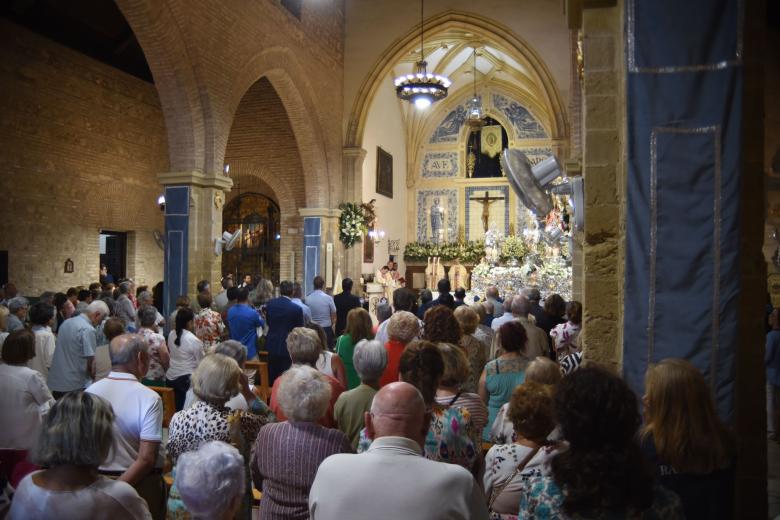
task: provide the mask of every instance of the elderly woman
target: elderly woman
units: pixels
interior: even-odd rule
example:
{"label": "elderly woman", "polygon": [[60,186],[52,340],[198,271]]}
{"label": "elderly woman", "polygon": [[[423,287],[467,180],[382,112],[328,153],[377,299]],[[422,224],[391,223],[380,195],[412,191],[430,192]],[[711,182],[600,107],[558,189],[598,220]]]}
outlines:
{"label": "elderly woman", "polygon": [[194,334],[202,341],[207,352],[211,352],[221,340],[227,336],[225,324],[220,313],[211,309],[212,301],[212,297],[210,293],[204,292],[200,292],[197,297],[198,303],[201,309],[194,317]]}
{"label": "elderly woman", "polygon": [[[300,364],[310,366],[314,368],[322,350],[322,345],[319,337],[315,331],[306,327],[296,327],[289,334],[287,338],[287,348],[293,364]],[[336,424],[333,415],[334,405],[340,394],[344,391],[344,387],[334,378],[323,374],[326,381],[330,384],[331,390],[330,402],[326,413],[318,419],[319,424],[328,428],[335,428]],[[286,416],[277,399],[278,390],[281,381],[278,377],[272,388],[270,403],[270,407],[280,422],[286,420]]]}
{"label": "elderly woman", "polygon": [[488,362],[482,372],[479,382],[479,395],[488,406],[488,422],[483,431],[483,440],[487,441],[490,437],[490,428],[501,406],[508,402],[515,387],[523,382],[525,378],[525,370],[528,364],[528,360],[525,354],[527,339],[525,329],[519,321],[509,321],[500,327],[498,334],[502,347],[502,354],[497,358]]}
{"label": "elderly woman", "polygon": [[571,301],[566,304],[566,313],[567,321],[553,328],[550,334],[557,359],[560,360],[573,353],[580,352],[580,346],[579,335],[581,330],[582,310],[582,305],[576,301]]}
{"label": "elderly woman", "polygon": [[331,401],[331,385],[325,376],[312,367],[305,365],[293,365],[278,380],[276,399],[287,421],[269,425],[261,429],[256,441],[252,465],[256,486],[263,489],[263,498],[260,503],[260,517],[266,519],[309,519],[308,494],[320,463],[330,455],[353,451],[347,437],[339,430],[323,427],[319,422],[326,413]]}
{"label": "elderly woman", "polygon": [[435,400],[438,405],[449,407],[459,407],[467,409],[470,413],[475,434],[474,441],[479,444],[481,433],[487,422],[487,408],[478,394],[464,390],[470,373],[469,363],[466,355],[461,348],[447,343],[439,343],[438,346],[444,362],[444,372],[437,388]]}
{"label": "elderly woman", "polygon": [[40,429],[41,418],[54,402],[51,394],[42,375],[37,371],[28,367],[28,362],[35,357],[35,338],[33,332],[22,329],[11,333],[2,345],[2,358],[3,362],[0,366],[0,425],[0,458],[3,462],[2,467],[6,478],[10,478],[12,485],[16,484],[21,477],[32,469],[26,462],[28,451],[32,446]]}
{"label": "elderly woman", "polygon": [[194,312],[188,308],[182,308],[177,311],[175,330],[170,332],[168,342],[170,353],[170,365],[166,372],[167,386],[172,387],[174,390],[177,410],[181,410],[184,404],[186,393],[190,385],[191,375],[204,355],[203,343],[194,335]]}
{"label": "elderly woman", "polygon": [[[561,370],[557,363],[548,358],[542,357],[536,357],[528,366],[525,373],[525,382],[532,381],[550,387],[551,391],[555,388],[562,378]],[[512,421],[509,415],[508,410],[512,402],[503,405],[497,414],[490,431],[490,441],[496,444],[508,444],[516,441],[516,432]],[[560,435],[557,428],[550,435],[550,440],[560,440]]]}
{"label": "elderly woman", "polygon": [[[244,414],[237,416],[238,428],[229,428],[228,418],[234,413],[224,406],[232,397],[241,391],[241,369],[235,360],[221,354],[213,354],[205,357],[192,375],[193,392],[198,399],[192,407],[174,414],[169,426],[168,453],[175,465],[180,454],[195,450],[204,442],[218,440],[245,447],[243,454],[247,465],[249,460],[249,449],[261,428],[272,418],[268,415]],[[184,509],[177,490],[173,487],[168,502],[169,514],[180,514]],[[249,487],[247,504],[251,505],[251,489]]]}
{"label": "elderly woman", "polygon": [[[226,340],[216,346],[214,353],[224,355],[235,360],[242,371],[240,378],[240,392],[225,403],[225,407],[232,410],[250,411],[257,414],[264,415],[270,415],[270,410],[266,403],[259,398],[255,393],[255,387],[250,382],[244,371],[247,355],[246,347],[238,341],[234,340]],[[187,393],[184,408],[189,409],[196,402],[197,398],[191,386]]]}
{"label": "elderly woman", "polygon": [[355,347],[353,355],[354,367],[362,383],[355,388],[341,394],[334,407],[334,415],[338,428],[347,435],[352,444],[353,448],[357,448],[360,432],[364,427],[364,414],[369,411],[374,397],[379,388],[379,380],[383,373],[387,363],[387,352],[378,340],[362,340]]}
{"label": "elderly woman", "polygon": [[453,311],[445,305],[434,305],[425,315],[422,339],[435,343],[440,342],[458,345],[463,334],[461,327],[458,321],[454,316]]}
{"label": "elderly woman", "polygon": [[685,518],[679,498],[673,493],[662,487],[654,485],[652,469],[642,455],[637,439],[637,431],[640,425],[639,406],[635,395],[620,377],[602,368],[584,367],[563,379],[556,390],[554,398],[554,413],[569,447],[552,457],[549,473],[531,477],[520,493],[519,516],[523,518],[629,518],[677,520]]}
{"label": "elderly woman", "polygon": [[[166,323],[165,318],[159,313],[154,305],[154,298],[152,293],[147,290],[141,291],[138,296],[138,310],[146,306],[150,306],[155,310],[156,316],[156,325],[159,327],[164,327]],[[140,328],[140,324],[137,315],[136,322],[136,327]]]}
{"label": "elderly woman", "polygon": [[410,312],[406,311],[398,311],[392,315],[389,320],[387,328],[388,340],[385,346],[387,353],[387,366],[380,380],[380,387],[399,380],[399,364],[401,356],[408,343],[417,338],[420,330],[420,323],[416,316]]}
{"label": "elderly woman", "polygon": [[500,444],[492,446],[486,456],[486,469],[483,480],[485,492],[491,512],[499,518],[517,517],[521,491],[530,476],[542,476],[542,469],[556,452],[557,445],[547,440],[555,425],[552,394],[549,386],[527,380],[515,389],[510,402],[508,414],[515,428],[515,440],[509,444]]}
{"label": "elderly woman", "polygon": [[344,333],[336,340],[336,352],[343,362],[345,369],[347,381],[347,389],[351,390],[357,387],[360,383],[360,379],[354,366],[353,361],[354,350],[356,345],[361,341],[373,338],[371,317],[365,309],[361,308],[356,308],[349,311],[347,315],[346,326]]}
{"label": "elderly woman", "polygon": [[[211,441],[202,445],[198,450],[184,453],[179,458],[175,483],[184,504],[193,519],[233,520],[239,509],[245,486],[245,471],[243,457],[235,447],[220,441]],[[208,494],[203,490],[209,490]]]}
{"label": "elderly woman", "polygon": [[476,393],[478,390],[479,377],[487,361],[489,349],[484,346],[475,335],[476,330],[479,323],[479,317],[477,313],[465,304],[456,308],[453,315],[460,325],[463,334],[458,345],[463,348],[467,356],[470,370],[468,378],[463,385],[463,390],[467,392]]}
{"label": "elderly woman", "polygon": [[164,336],[159,333],[158,314],[157,309],[150,305],[145,305],[138,309],[138,319],[140,327],[138,334],[144,338],[149,346],[149,369],[142,381],[143,384],[151,386],[165,386],[166,372],[170,365],[170,356]]}
{"label": "elderly woman", "polygon": [[33,461],[46,469],[27,475],[16,488],[9,515],[12,520],[41,520],[53,518],[136,519],[152,519],[146,503],[128,483],[99,476],[98,467],[106,459],[113,442],[113,425],[114,416],[110,405],[100,397],[84,392],[71,392],[62,397],[51,409],[42,426],[41,432],[33,452]]}

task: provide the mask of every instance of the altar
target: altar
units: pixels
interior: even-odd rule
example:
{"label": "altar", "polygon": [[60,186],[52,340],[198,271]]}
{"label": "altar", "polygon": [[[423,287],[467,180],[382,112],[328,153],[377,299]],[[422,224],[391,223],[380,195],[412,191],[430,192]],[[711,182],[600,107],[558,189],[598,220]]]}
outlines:
{"label": "altar", "polygon": [[475,267],[471,274],[471,292],[480,299],[484,299],[487,287],[495,284],[502,296],[508,293],[515,293],[521,289],[531,287],[538,288],[543,299],[552,294],[557,294],[567,301],[572,299],[572,268],[563,260],[552,260],[540,266],[535,266],[526,264],[519,266],[481,264]]}

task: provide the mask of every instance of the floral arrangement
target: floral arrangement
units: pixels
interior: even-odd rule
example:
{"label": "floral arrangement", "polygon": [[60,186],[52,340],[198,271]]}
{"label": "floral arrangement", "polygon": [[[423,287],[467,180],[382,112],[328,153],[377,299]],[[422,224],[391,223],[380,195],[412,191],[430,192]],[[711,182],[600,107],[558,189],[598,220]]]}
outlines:
{"label": "floral arrangement", "polygon": [[528,253],[529,252],[529,248],[526,242],[523,238],[513,235],[505,238],[501,246],[501,253],[500,257],[503,262],[511,259],[515,259],[521,262]]}
{"label": "floral arrangement", "polygon": [[476,263],[484,256],[484,242],[480,241],[472,241],[468,242],[438,244],[425,242],[411,242],[406,245],[404,251],[404,260],[409,261],[426,261],[430,257],[438,257],[444,261],[459,259],[461,262],[469,264]]}
{"label": "floral arrangement", "polygon": [[339,218],[339,238],[347,249],[351,247],[357,242],[361,241],[363,236],[367,231],[371,221],[366,213],[364,204],[350,203],[340,203],[341,214]]}

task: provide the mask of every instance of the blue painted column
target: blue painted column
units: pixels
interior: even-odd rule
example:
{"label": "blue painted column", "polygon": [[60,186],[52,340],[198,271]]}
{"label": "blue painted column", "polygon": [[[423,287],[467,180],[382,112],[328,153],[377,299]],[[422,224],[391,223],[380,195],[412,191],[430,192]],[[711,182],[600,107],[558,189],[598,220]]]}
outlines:
{"label": "blue painted column", "polygon": [[303,265],[303,280],[304,294],[310,294],[313,290],[313,278],[320,274],[320,259],[321,245],[322,223],[320,217],[304,217]]}
{"label": "blue painted column", "polygon": [[181,295],[187,294],[188,266],[188,252],[190,204],[190,186],[174,186],[165,186],[165,244],[164,267],[164,301],[165,317],[169,316],[175,308],[176,299]]}

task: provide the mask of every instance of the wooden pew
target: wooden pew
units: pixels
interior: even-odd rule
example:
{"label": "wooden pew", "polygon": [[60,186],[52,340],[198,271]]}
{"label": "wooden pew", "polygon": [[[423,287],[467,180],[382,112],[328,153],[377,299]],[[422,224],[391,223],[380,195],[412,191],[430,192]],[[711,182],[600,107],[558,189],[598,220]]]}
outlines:
{"label": "wooden pew", "polygon": [[152,386],[147,387],[161,395],[163,406],[163,427],[168,427],[172,418],[176,411],[175,397],[173,388]]}
{"label": "wooden pew", "polygon": [[255,393],[263,400],[267,402],[270,398],[271,392],[269,370],[267,361],[247,361],[244,368],[251,370],[256,370],[259,376],[259,381],[255,387]]}

